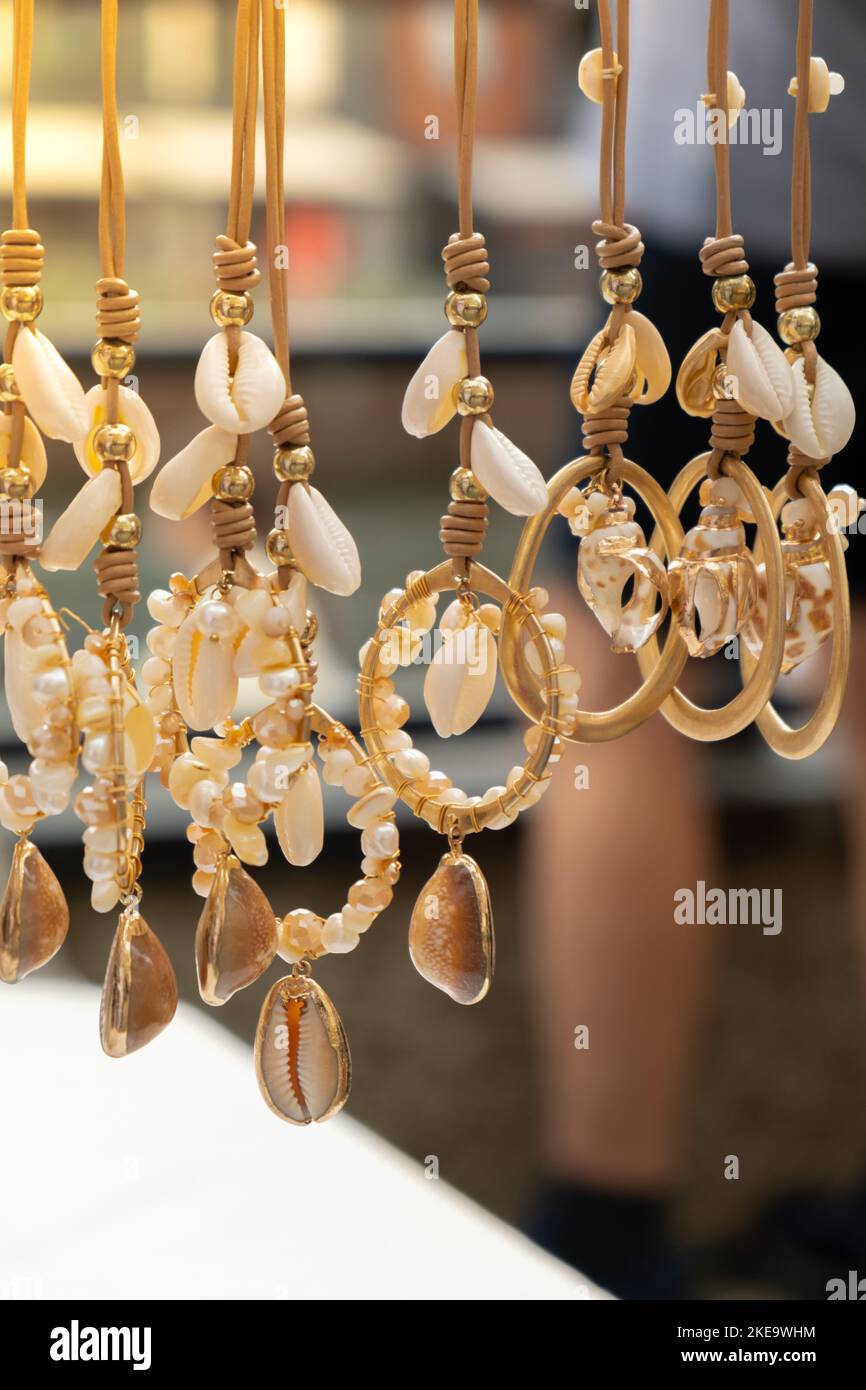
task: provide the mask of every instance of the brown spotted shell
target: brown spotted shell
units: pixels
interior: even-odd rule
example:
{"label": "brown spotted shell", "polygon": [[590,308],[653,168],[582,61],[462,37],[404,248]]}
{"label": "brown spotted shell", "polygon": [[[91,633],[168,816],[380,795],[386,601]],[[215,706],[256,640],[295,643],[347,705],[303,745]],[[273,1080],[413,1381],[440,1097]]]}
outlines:
{"label": "brown spotted shell", "polygon": [[254,982],[270,965],[276,952],[277,932],[275,915],[264,892],[232,857],[220,862],[196,929],[195,946],[199,991],[204,1002],[216,1006],[223,1004],[239,990]]}
{"label": "brown spotted shell", "polygon": [[266,997],[258,1023],[255,1048],[256,1075],[264,1098],[270,1109],[281,1118],[295,1124],[303,1125],[327,1119],[341,1109],[348,1097],[351,1081],[351,1059],[347,1040],[340,1017],[326,992],[309,975],[288,975],[275,984]]}
{"label": "brown spotted shell", "polygon": [[15,983],[48,962],[63,944],[69,925],[69,910],[59,881],[36,846],[24,838],[16,843],[6,887],[0,907],[0,979],[7,983]]}
{"label": "brown spotted shell", "polygon": [[466,1005],[478,1002],[488,993],[494,970],[494,942],[492,913],[487,883],[477,863],[467,855],[448,853],[443,856],[435,872],[420,893],[412,913],[409,935],[410,956],[415,967],[422,976],[457,1002]]}
{"label": "brown spotted shell", "polygon": [[100,1032],[102,1046],[107,1055],[116,1058],[126,1056],[146,1045],[170,1023],[176,1010],[178,999],[176,978],[169,958],[157,936],[137,912],[124,913],[120,917],[110,953],[100,1004]]}

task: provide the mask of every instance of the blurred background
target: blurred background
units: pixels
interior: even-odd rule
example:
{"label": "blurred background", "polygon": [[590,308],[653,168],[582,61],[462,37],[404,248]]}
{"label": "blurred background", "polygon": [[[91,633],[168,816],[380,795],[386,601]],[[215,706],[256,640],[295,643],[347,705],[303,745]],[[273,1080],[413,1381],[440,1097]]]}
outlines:
{"label": "blurred background", "polygon": [[[287,5],[287,198],[292,334],[296,381],[310,411],[320,484],[357,539],[365,569],[362,591],[347,601],[317,592],[321,702],[355,728],[355,653],[374,627],[379,598],[411,570],[437,562],[437,527],[457,449],[453,429],[419,445],[399,428],[404,383],[444,324],[440,249],[455,226],[450,3],[440,0],[293,0]],[[803,767],[783,765],[752,735],[701,751],[694,793],[720,830],[719,882],[784,887],[785,929],[771,944],[753,927],[710,928],[722,945],[705,1026],[700,1033],[675,1202],[675,1227],[688,1243],[711,1246],[709,1296],[745,1286],[794,1293],[747,1235],[758,1212],[793,1186],[845,1184],[859,1173],[866,1139],[861,1001],[845,884],[846,844],[840,805],[853,752],[841,736]],[[442,849],[428,830],[403,824],[403,876],[392,906],[354,955],[325,963],[317,973],[342,1013],[356,1059],[351,1112],[416,1159],[437,1154],[443,1176],[509,1222],[524,1223],[550,1170],[538,1132],[544,1058],[539,1052],[537,841],[522,824],[482,838],[475,852],[491,885],[498,941],[496,985],[481,1009],[461,1010],[423,982],[409,964],[405,935],[413,903]],[[568,401],[568,382],[582,347],[602,321],[589,223],[596,214],[597,109],[578,112],[577,61],[596,40],[590,17],[562,0],[489,0],[483,5],[475,214],[491,249],[493,292],[481,350],[497,391],[496,422],[550,474],[580,451],[579,422]],[[166,460],[202,426],[191,391],[195,359],[209,333],[212,239],[224,226],[229,167],[233,5],[225,0],[138,0],[122,4],[118,78],[128,205],[127,277],[143,298],[138,387],[157,418]],[[28,139],[29,214],[47,249],[43,325],[89,387],[100,141],[97,5],[84,0],[39,0]],[[201,903],[188,885],[193,866],[182,814],[154,787],[145,860],[145,912],[171,952],[185,1000],[197,1004],[191,942]],[[436,746],[422,720],[421,671],[409,670],[401,688],[413,706],[412,738],[469,792],[481,792],[521,758],[520,728],[501,688],[484,723],[456,746]],[[41,826],[37,837],[68,890],[74,923],[65,948],[45,973],[101,979],[114,921],[92,913],[80,862],[80,824],[66,815]],[[277,852],[258,877],[278,912],[305,905],[327,915],[357,874],[358,846],[339,793],[328,800],[329,832],[321,861],[305,871],[289,870]],[[144,585],[160,587],[175,568],[192,574],[210,551],[205,517],[175,525],[145,513]],[[593,781],[604,778],[608,749],[567,749],[556,776],[568,782],[579,762],[590,766],[590,790],[571,797],[568,825],[576,856],[605,877],[615,914],[619,875],[594,838]],[[71,449],[51,444],[46,526],[82,483]],[[95,624],[99,613],[90,566],[76,575],[49,577],[52,596]],[[252,987],[210,1018],[251,1041],[263,989]],[[485,562],[506,575],[520,527],[496,507]],[[787,159],[765,160],[769,205],[778,211],[779,264],[785,256]],[[263,535],[272,503],[268,437],[253,441]],[[572,585],[576,552],[550,539],[543,564],[560,585]],[[578,1067],[572,1033],[585,1014],[578,978],[560,1044]],[[704,296],[706,327],[714,321],[696,255],[690,281],[670,286],[670,296]],[[10,151],[8,60],[0,63],[0,151]],[[632,111],[631,163],[662,159],[641,143],[641,108]],[[10,772],[24,769],[3,708],[0,733]],[[715,700],[733,694],[732,664],[715,659]],[[12,3],[0,0],[0,54],[10,54]],[[252,239],[264,244],[262,159]],[[144,655],[149,620],[142,602],[131,631]],[[0,193],[9,207],[11,160],[3,155]],[[693,190],[709,216],[709,168]],[[266,335],[266,294],[260,289],[254,329]],[[739,1180],[724,1178],[725,1155],[739,1155]],[[589,271],[575,269],[575,247],[590,246]],[[773,444],[766,479],[782,469],[782,448]],[[569,903],[575,933],[582,929],[580,894]],[[653,787],[640,788],[647,819],[654,816]],[[702,91],[698,51],[695,85],[684,92],[687,105]],[[703,423],[694,420],[694,453],[704,447]]]}

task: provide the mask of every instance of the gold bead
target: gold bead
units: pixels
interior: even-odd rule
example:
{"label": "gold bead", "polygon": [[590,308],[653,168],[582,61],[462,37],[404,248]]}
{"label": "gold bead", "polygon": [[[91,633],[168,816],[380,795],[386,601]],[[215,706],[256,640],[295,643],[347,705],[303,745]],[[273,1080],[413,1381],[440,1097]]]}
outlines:
{"label": "gold bead", "polygon": [[721,363],[715,369],[712,382],[712,392],[715,400],[726,400],[733,399],[732,384],[732,379],[725,364]]}
{"label": "gold bead", "polygon": [[121,379],[130,373],[135,364],[135,351],[132,345],[123,340],[102,338],[95,343],[91,351],[91,361],[94,371],[98,376]]}
{"label": "gold bead", "polygon": [[308,446],[289,447],[280,445],[275,451],[273,458],[273,467],[275,475],[280,481],[289,482],[303,481],[309,478],[315,469],[315,461],[312,449]]}
{"label": "gold bead", "polygon": [[251,469],[245,465],[231,464],[216,471],[212,478],[212,490],[215,496],[223,500],[234,502],[248,500],[254,493],[255,481]]}
{"label": "gold bead", "polygon": [[799,306],[787,310],[779,315],[777,327],[780,338],[788,345],[792,345],[817,338],[821,327],[820,318],[814,306]]}
{"label": "gold bead", "polygon": [[750,308],[755,301],[756,291],[754,283],[748,274],[721,277],[714,280],[712,287],[712,299],[717,310],[722,313]]}
{"label": "gold bead", "polygon": [[141,540],[142,532],[141,520],[133,513],[117,515],[105,529],[102,534],[102,539],[105,544],[113,547],[126,550],[135,548]]}
{"label": "gold bead", "polygon": [[254,307],[251,297],[246,293],[235,293],[217,290],[211,298],[209,307],[211,316],[216,324],[220,327],[243,326],[249,323],[253,315]]}
{"label": "gold bead", "polygon": [[0,310],[8,321],[31,322],[39,316],[43,307],[43,295],[39,286],[7,286],[0,291]]}
{"label": "gold bead", "polygon": [[471,327],[476,328],[484,322],[487,316],[488,308],[486,296],[482,293],[471,291],[455,291],[450,292],[446,299],[444,307],[447,319],[454,327],[461,328]]}
{"label": "gold bead", "polygon": [[485,502],[488,496],[473,471],[469,468],[458,467],[451,475],[449,486],[451,498],[456,501]]}
{"label": "gold bead", "polygon": [[490,381],[485,376],[466,377],[460,382],[457,400],[457,410],[462,415],[479,415],[488,412],[494,403],[494,390]]}
{"label": "gold bead", "polygon": [[1,363],[0,368],[0,401],[13,402],[20,399],[20,393],[11,363]]}
{"label": "gold bead", "polygon": [[269,533],[266,543],[266,551],[269,561],[279,567],[293,563],[294,558],[288,533],[282,530],[275,529]]}
{"label": "gold bead", "polygon": [[31,495],[32,483],[32,476],[29,469],[23,466],[3,468],[0,472],[0,493],[11,499],[25,499]]}
{"label": "gold bead", "polygon": [[93,434],[93,447],[97,457],[103,462],[127,462],[133,457],[136,447],[136,439],[132,430],[126,424],[103,424]]}
{"label": "gold bead", "polygon": [[642,276],[637,266],[616,270],[604,270],[600,278],[600,287],[603,299],[609,304],[614,305],[618,303],[631,304],[637,299],[643,288]]}

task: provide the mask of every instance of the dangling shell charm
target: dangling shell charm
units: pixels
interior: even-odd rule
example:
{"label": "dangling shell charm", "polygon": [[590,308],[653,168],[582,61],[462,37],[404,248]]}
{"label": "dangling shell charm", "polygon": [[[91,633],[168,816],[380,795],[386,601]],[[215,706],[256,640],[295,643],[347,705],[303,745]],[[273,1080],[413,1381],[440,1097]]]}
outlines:
{"label": "dangling shell charm", "polygon": [[638,382],[634,395],[635,404],[644,405],[655,403],[664,395],[670,385],[672,370],[669,354],[661,334],[650,319],[632,307],[627,318],[635,334],[636,344],[636,367]]}
{"label": "dangling shell charm", "polygon": [[237,435],[226,431],[214,424],[197,434],[189,444],[162,467],[154,483],[149,499],[151,509],[159,515],[171,520],[181,520],[193,515],[212,495],[212,479],[215,473],[235,460],[237,449]]}
{"label": "dangling shell charm", "polygon": [[170,1023],[175,1013],[178,1001],[177,984],[172,965],[160,941],[135,908],[121,913],[110,953],[100,1004],[100,1031],[102,1046],[107,1055],[117,1058],[126,1056],[146,1045]]}
{"label": "dangling shell charm", "polygon": [[326,992],[310,976],[298,973],[285,977],[272,987],[263,1005],[256,1034],[255,1057],[257,1079],[264,1098],[270,1109],[281,1118],[295,1124],[304,1125],[329,1118],[342,1108],[348,1096],[351,1082],[351,1059],[347,1040],[340,1017]]}
{"label": "dangling shell charm", "polygon": [[87,481],[57,520],[42,547],[39,560],[43,568],[49,571],[70,571],[78,569],[120,508],[122,499],[122,488],[120,476],[114,468],[107,468]]}
{"label": "dangling shell charm", "polygon": [[714,326],[692,345],[682,363],[676,378],[676,393],[678,402],[683,411],[693,416],[708,418],[713,414],[716,402],[713,387],[721,349],[726,347],[729,338]]}
{"label": "dangling shell charm", "polygon": [[195,729],[213,728],[231,715],[237,696],[238,680],[234,667],[234,658],[243,635],[243,625],[231,605],[217,600],[202,602],[193,609],[180,626],[172,653],[172,668],[175,694],[179,711],[189,727]]}
{"label": "dangling shell charm", "polygon": [[547,488],[542,475],[532,460],[500,431],[478,419],[473,429],[471,439],[471,468],[486,492],[508,512],[518,516],[533,516],[543,509],[548,500]]}
{"label": "dangling shell charm", "polygon": [[316,488],[297,482],[290,490],[288,504],[288,531],[293,552],[303,574],[314,584],[340,596],[350,596],[361,584],[361,565],[356,545],[349,531],[322,494]]}
{"label": "dangling shell charm", "polygon": [[634,329],[626,321],[612,344],[608,340],[606,327],[596,334],[584,352],[575,371],[570,388],[570,397],[575,408],[584,416],[590,411],[600,411],[607,408],[633,387],[637,355],[637,341]]}
{"label": "dangling shell charm", "polygon": [[[583,537],[579,547],[577,577],[579,591],[611,639],[612,650],[619,653],[637,651],[657,631],[667,612],[667,575],[662,561],[647,545],[643,530],[634,519],[635,504],[632,498],[611,498],[599,491],[587,494],[585,509],[573,519],[572,529]],[[623,606],[622,593],[630,578],[634,583],[629,601]]]}
{"label": "dangling shell charm", "polygon": [[455,415],[457,408],[457,386],[468,374],[468,362],[465,335],[457,329],[449,329],[433,346],[411,379],[405,394],[402,409],[402,424],[407,433],[419,438],[424,438],[444,428]]}
{"label": "dangling shell charm", "polygon": [[89,417],[83,387],[50,340],[36,328],[22,328],[16,337],[12,355],[14,374],[21,396],[40,431],[51,438],[73,443],[83,438],[88,431]]}
{"label": "dangling shell charm", "polygon": [[[804,498],[789,502],[783,507],[780,520],[783,536],[781,544],[786,578],[786,626],[782,673],[787,674],[802,662],[815,654],[831,635],[833,624],[833,608],[830,572],[816,513],[812,503]],[[755,611],[741,634],[749,650],[756,658],[760,655],[766,630],[767,597],[766,568],[762,563],[758,568],[758,597]]]}
{"label": "dangling shell charm", "polygon": [[779,421],[789,414],[793,404],[794,388],[790,363],[772,336],[754,319],[751,323],[751,332],[747,331],[742,319],[737,319],[730,333],[726,358],[726,373],[732,395],[741,406],[752,415],[770,421]]}
{"label": "dangling shell charm", "polygon": [[281,369],[269,348],[257,335],[243,331],[238,336],[236,360],[231,372],[231,351],[227,333],[220,332],[212,336],[204,346],[196,369],[194,387],[196,401],[203,414],[214,424],[233,434],[251,433],[266,426],[277,414],[285,396],[285,382]]}
{"label": "dangling shell charm", "polygon": [[853,433],[856,415],[854,403],[851,394],[841,376],[819,355],[816,360],[814,385],[807,380],[805,360],[801,355],[792,367],[793,396],[790,410],[782,420],[781,431],[807,458],[820,459],[829,458],[843,449]]}
{"label": "dangling shell charm", "polygon": [[277,949],[277,932],[275,915],[263,891],[235,860],[225,857],[220,863],[196,929],[195,944],[199,991],[204,1002],[216,1006],[224,1004],[238,991],[253,983],[271,964]]}
{"label": "dangling shell charm", "polygon": [[668,589],[671,612],[690,654],[696,657],[708,657],[720,650],[741,630],[753,611],[757,594],[757,568],[746,541],[738,507],[741,494],[731,479],[720,478],[713,484],[696,526],[687,533],[679,557],[670,562],[668,569]]}
{"label": "dangling shell charm", "polygon": [[443,856],[436,871],[421,891],[412,913],[409,935],[410,956],[417,971],[427,980],[459,1003],[467,1005],[479,1002],[488,993],[494,970],[494,942],[492,913],[487,883],[477,863],[462,852],[449,852]]}
{"label": "dangling shell charm", "polygon": [[424,700],[437,735],[444,738],[464,733],[473,726],[485,711],[495,686],[498,660],[496,636],[477,615],[457,600],[443,615],[440,629],[442,640],[428,668],[424,683]]}
{"label": "dangling shell charm", "polygon": [[0,979],[7,983],[15,983],[48,962],[61,947],[68,931],[69,911],[60,883],[36,846],[27,839],[19,839],[15,847],[8,880],[0,907]]}

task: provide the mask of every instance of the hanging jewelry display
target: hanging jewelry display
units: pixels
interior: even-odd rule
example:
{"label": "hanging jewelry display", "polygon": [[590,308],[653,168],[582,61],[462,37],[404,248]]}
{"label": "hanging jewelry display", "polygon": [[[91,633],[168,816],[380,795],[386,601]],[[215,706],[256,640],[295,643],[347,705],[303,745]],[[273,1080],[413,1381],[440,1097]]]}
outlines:
{"label": "hanging jewelry display", "polygon": [[[412,571],[403,588],[389,591],[382,601],[377,629],[360,653],[359,706],[361,733],[370,762],[395,797],[448,840],[448,849],[416,902],[409,931],[410,957],[421,975],[462,1004],[476,1003],[488,992],[494,968],[493,922],[487,885],[478,864],[462,848],[466,835],[509,825],[523,809],[539,800],[549,781],[548,765],[558,757],[557,733],[573,717],[579,683],[576,671],[560,660],[559,638],[545,628],[540,612],[545,597],[541,591],[519,592],[479,562],[488,522],[488,495],[515,515],[531,515],[546,504],[546,487],[534,463],[492,424],[493,386],[481,372],[477,330],[486,318],[489,267],[484,237],[474,229],[471,196],[478,46],[478,0],[456,0],[454,36],[458,159],[459,229],[442,252],[449,291],[445,306],[450,328],[431,350],[409,384],[403,404],[403,423],[408,432],[421,438],[443,428],[456,413],[460,415],[459,466],[451,476],[451,500],[439,530],[446,560],[428,571]],[[527,759],[482,796],[469,795],[431,767],[402,726],[410,711],[395,691],[391,677],[418,655],[424,635],[434,627],[439,594],[455,594],[439,621],[441,640],[424,680],[424,699],[434,728],[441,737],[464,734],[483,715],[496,681],[497,635],[506,610],[523,626],[535,652],[546,695],[547,707],[526,736]]]}

